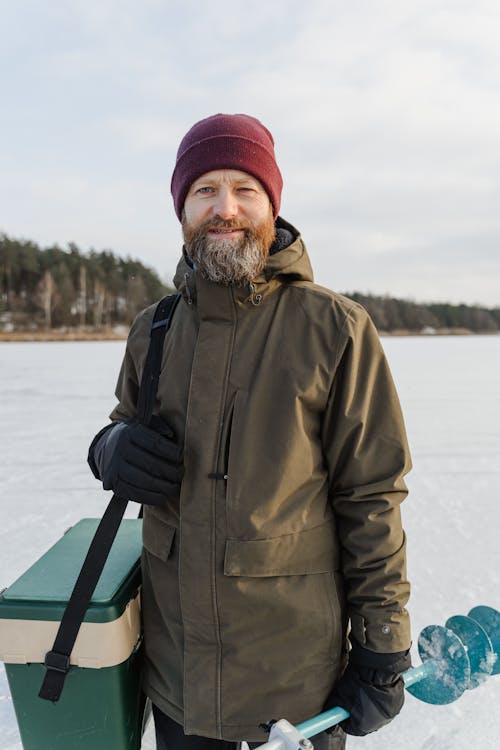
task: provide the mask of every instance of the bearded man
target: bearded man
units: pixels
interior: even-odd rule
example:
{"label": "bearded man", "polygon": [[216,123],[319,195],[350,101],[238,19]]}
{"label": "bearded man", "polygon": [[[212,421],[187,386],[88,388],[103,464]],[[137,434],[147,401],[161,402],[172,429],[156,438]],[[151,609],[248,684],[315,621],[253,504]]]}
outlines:
{"label": "bearded man", "polygon": [[403,477],[411,467],[403,422],[391,375],[376,332],[365,310],[347,298],[314,284],[306,248],[297,229],[279,217],[282,181],[270,132],[252,116],[218,114],[196,123],[181,141],[171,185],[176,214],[182,223],[185,248],[174,279],[181,296],[166,337],[153,417],[148,428],[136,421],[137,399],[156,304],[142,312],[132,325],[116,392],[119,402],[108,425],[92,442],[88,460],[96,476],[122,497],[144,503],[143,546],[144,691],[153,702],[158,749],[230,749],[243,739],[258,745],[267,740],[259,725],[275,717],[296,723],[338,704],[351,713],[342,726],[314,738],[315,747],[336,750],[345,747],[346,734],[363,735],[378,729],[400,712],[404,692],[401,672],[409,666],[410,630],[405,606],[409,593],[405,570],[405,538],[398,509],[407,492]]}

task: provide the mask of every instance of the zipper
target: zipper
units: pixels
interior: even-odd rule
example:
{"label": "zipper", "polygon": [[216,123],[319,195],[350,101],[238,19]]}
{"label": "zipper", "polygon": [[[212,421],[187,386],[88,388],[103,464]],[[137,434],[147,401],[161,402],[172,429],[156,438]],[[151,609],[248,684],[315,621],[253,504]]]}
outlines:
{"label": "zipper", "polygon": [[[213,481],[211,501],[212,521],[210,533],[210,540],[212,553],[211,566],[211,582],[212,608],[215,624],[217,645],[216,690],[215,718],[218,731],[222,732],[221,701],[222,642],[217,597],[216,567],[215,563],[216,545],[217,492],[217,481]],[[230,370],[234,348],[236,329],[236,304],[233,291],[230,287],[228,291],[231,296],[231,301],[233,308],[234,320],[230,345],[226,363],[224,384],[221,405],[222,412],[227,398]],[[223,432],[221,429],[218,437],[217,456],[221,455]],[[227,478],[227,463],[223,475]],[[232,426],[232,416],[228,434],[230,434]],[[223,413],[219,422],[223,423]],[[216,471],[214,475],[220,473]]]}
{"label": "zipper", "polygon": [[[224,479],[227,480],[229,479],[229,455],[233,425],[234,417],[234,409],[235,403],[233,402],[229,419],[224,449],[223,459],[223,463]],[[234,402],[236,399],[236,394],[235,396]]]}
{"label": "zipper", "polygon": [[230,411],[227,426],[227,430],[224,430],[224,423],[222,426],[222,430],[220,434],[219,440],[221,448],[219,452],[219,457],[217,463],[217,467],[221,467],[208,474],[208,477],[215,480],[229,480],[228,467],[229,469],[229,454],[234,413],[234,403],[232,403]]}

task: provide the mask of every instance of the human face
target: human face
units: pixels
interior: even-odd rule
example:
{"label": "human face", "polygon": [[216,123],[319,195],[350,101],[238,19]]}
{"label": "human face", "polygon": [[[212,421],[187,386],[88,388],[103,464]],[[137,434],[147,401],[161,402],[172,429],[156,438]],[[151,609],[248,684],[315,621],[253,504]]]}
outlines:
{"label": "human face", "polygon": [[200,178],[192,185],[185,203],[182,218],[186,252],[205,278],[223,285],[242,285],[255,279],[264,267],[275,232],[272,207],[267,194],[258,181],[243,172],[235,170],[220,170],[208,173]]}
{"label": "human face", "polygon": [[[247,173],[237,170],[222,169],[206,173],[197,179],[190,187],[184,203],[184,213],[187,226],[194,230],[215,217],[229,223],[246,225],[255,229],[268,220],[272,208],[268,195],[259,181]],[[235,226],[229,231],[213,226],[208,225],[207,238],[211,240],[234,239],[241,235],[242,230]]]}

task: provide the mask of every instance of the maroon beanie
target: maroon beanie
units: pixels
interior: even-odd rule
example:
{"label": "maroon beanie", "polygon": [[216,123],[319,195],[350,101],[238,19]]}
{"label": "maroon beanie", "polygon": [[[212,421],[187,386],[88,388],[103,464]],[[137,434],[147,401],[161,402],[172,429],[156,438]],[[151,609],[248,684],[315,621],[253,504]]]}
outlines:
{"label": "maroon beanie", "polygon": [[216,114],[194,124],[184,137],[179,147],[171,184],[171,191],[177,216],[181,219],[182,210],[186,196],[191,185],[198,177],[212,170],[225,169],[234,169],[246,172],[257,178],[266,191],[273,206],[274,218],[278,215],[281,201],[282,177],[275,159],[273,136],[256,118],[243,114]]}

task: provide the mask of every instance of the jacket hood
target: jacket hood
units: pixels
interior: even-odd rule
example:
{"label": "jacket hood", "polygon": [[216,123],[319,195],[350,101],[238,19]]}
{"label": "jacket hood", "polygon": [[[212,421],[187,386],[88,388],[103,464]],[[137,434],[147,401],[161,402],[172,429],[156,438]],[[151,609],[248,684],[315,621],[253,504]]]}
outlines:
{"label": "jacket hood", "polygon": [[[293,281],[313,281],[313,273],[306,247],[298,230],[279,216],[276,221],[276,230],[290,233],[292,240],[287,246],[269,255],[266,265],[263,271],[253,282],[258,285],[260,290],[273,280],[280,280],[284,282]],[[178,264],[174,278],[174,284],[177,289],[188,297],[195,291],[191,284],[187,286],[188,280],[197,274],[193,267],[183,247],[183,255]]]}

